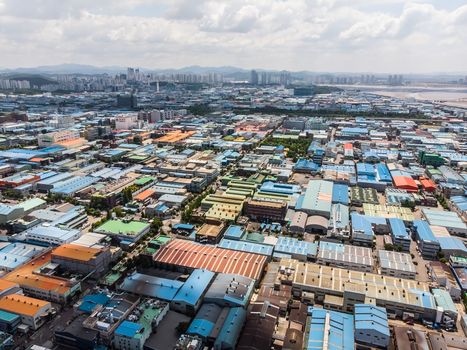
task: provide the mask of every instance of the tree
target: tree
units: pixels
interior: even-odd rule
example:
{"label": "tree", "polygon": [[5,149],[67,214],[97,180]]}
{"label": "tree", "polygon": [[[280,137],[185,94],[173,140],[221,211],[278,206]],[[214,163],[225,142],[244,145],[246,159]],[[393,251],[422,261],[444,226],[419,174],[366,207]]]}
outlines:
{"label": "tree", "polygon": [[159,232],[163,225],[162,220],[158,218],[154,218],[151,224],[150,228],[150,232],[153,234],[157,234]]}
{"label": "tree", "polygon": [[139,135],[135,135],[133,138],[133,143],[135,144],[142,145],[143,143],[142,137]]}

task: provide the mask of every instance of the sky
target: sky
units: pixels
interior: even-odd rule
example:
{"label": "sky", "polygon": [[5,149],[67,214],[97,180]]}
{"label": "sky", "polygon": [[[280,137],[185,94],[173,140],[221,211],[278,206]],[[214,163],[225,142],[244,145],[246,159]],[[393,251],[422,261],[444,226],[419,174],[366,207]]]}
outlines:
{"label": "sky", "polygon": [[293,71],[411,73],[467,72],[467,0],[218,0],[0,0],[0,68],[28,67],[66,63],[87,64],[98,66],[129,66],[155,69],[184,67],[193,65],[208,66],[234,66],[249,69],[256,68]]}

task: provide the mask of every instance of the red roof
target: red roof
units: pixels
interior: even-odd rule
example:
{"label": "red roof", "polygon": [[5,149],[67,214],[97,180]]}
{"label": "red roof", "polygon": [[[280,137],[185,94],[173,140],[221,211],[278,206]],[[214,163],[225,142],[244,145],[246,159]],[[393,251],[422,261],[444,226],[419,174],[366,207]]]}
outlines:
{"label": "red roof", "polygon": [[436,186],[434,182],[430,179],[426,178],[420,178],[420,182],[424,190],[427,191],[431,192],[435,190]]}
{"label": "red roof", "polygon": [[158,251],[154,258],[155,262],[165,264],[197,269],[206,269],[215,272],[236,274],[241,275],[258,280],[263,270],[267,257],[262,255],[225,249],[212,246],[198,244],[184,240],[177,239],[170,242]]}
{"label": "red roof", "polygon": [[345,143],[344,145],[344,149],[349,150],[353,149],[353,145],[350,143]]}
{"label": "red roof", "polygon": [[416,192],[418,191],[418,187],[416,183],[411,177],[403,176],[393,176],[393,179],[395,187],[399,188],[404,189],[410,192]]}

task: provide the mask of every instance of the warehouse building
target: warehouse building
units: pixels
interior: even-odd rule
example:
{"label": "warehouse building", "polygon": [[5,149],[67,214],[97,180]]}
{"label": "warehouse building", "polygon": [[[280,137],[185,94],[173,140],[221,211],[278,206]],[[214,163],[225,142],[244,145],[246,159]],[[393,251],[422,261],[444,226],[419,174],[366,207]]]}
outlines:
{"label": "warehouse building", "polygon": [[217,244],[222,237],[222,233],[224,229],[224,224],[218,224],[220,225],[214,224],[205,223],[199,228],[198,228],[195,234],[195,238],[196,242],[207,244]]}
{"label": "warehouse building", "polygon": [[369,304],[356,304],[354,309],[355,331],[355,342],[366,346],[387,349],[391,338],[388,322],[387,312],[385,308],[380,307]]}
{"label": "warehouse building", "polygon": [[75,176],[69,179],[55,183],[53,189],[50,190],[50,192],[56,194],[66,196],[74,196],[78,192],[85,188],[90,186],[98,181],[98,179],[93,177],[87,176],[79,177],[81,176]]}
{"label": "warehouse building", "polygon": [[329,219],[331,210],[333,190],[333,183],[329,181],[317,180],[310,180],[308,184],[304,195],[299,197],[297,201],[296,208],[297,211],[302,211],[310,215],[316,215],[323,216]]}
{"label": "warehouse building", "polygon": [[282,255],[286,255],[294,259],[301,261],[308,261],[316,259],[318,247],[317,243],[310,242],[290,237],[280,236],[277,241],[276,245],[274,247],[274,254],[279,253]]}
{"label": "warehouse building", "polygon": [[15,313],[8,312],[6,311],[0,310],[0,331],[12,334],[14,334],[21,323],[21,316]]}
{"label": "warehouse building", "polygon": [[183,282],[143,274],[135,272],[126,278],[118,288],[118,289],[132,294],[137,295],[160,299],[171,302],[177,293],[183,285]]}
{"label": "warehouse building", "polygon": [[113,220],[109,220],[94,230],[94,232],[108,235],[118,240],[121,244],[125,245],[129,245],[133,243],[137,242],[150,230],[150,226],[147,222],[133,221]]}
{"label": "warehouse building", "polygon": [[436,305],[427,283],[364,272],[356,271],[310,263],[303,263],[296,260],[282,259],[280,263],[280,267],[275,283],[292,284],[294,296],[301,296],[303,292],[313,293],[315,303],[323,303],[326,295],[339,297],[342,303],[341,307],[343,311],[353,312],[355,304],[360,304],[372,299],[376,305],[387,309],[388,314],[401,317],[404,312],[414,313],[415,319],[421,319],[433,322],[436,317]]}
{"label": "warehouse building", "polygon": [[296,211],[292,218],[292,219],[289,226],[289,230],[292,234],[299,235],[303,235],[305,231],[305,227],[307,222],[308,215],[306,213],[302,212]]}
{"label": "warehouse building", "polygon": [[332,199],[332,203],[334,204],[338,204],[349,205],[349,186],[342,184],[334,183],[333,186]]}
{"label": "warehouse building", "polygon": [[437,256],[440,249],[440,246],[438,241],[434,235],[427,221],[421,220],[416,220],[412,223],[415,230],[415,234],[419,250],[422,254],[422,256],[426,259],[434,260]]}
{"label": "warehouse building", "polygon": [[273,246],[268,244],[264,244],[253,242],[242,240],[230,240],[225,238],[220,241],[218,248],[228,249],[236,251],[251,253],[263,255],[267,257],[271,257],[273,253]]}
{"label": "warehouse building", "polygon": [[20,315],[22,323],[28,326],[33,330],[37,330],[42,324],[44,324],[47,318],[52,312],[52,303],[18,294],[13,294],[0,298],[0,310]]}
{"label": "warehouse building", "polygon": [[267,257],[263,255],[243,252],[220,248],[202,245],[183,240],[176,239],[171,241],[159,250],[153,258],[157,266],[168,268],[177,269],[183,271],[190,271],[196,269],[209,269],[214,272],[238,274],[258,280],[263,272]]}
{"label": "warehouse building", "polygon": [[34,241],[46,243],[49,245],[59,245],[71,242],[79,238],[81,234],[80,230],[76,229],[66,229],[51,225],[47,223],[43,223],[25,231],[20,235],[25,235],[26,239],[30,241]]}
{"label": "warehouse building", "polygon": [[283,221],[285,217],[287,210],[287,203],[284,201],[275,201],[263,199],[254,199],[248,198],[245,203],[244,210],[245,215],[249,217],[254,220],[263,221]]}
{"label": "warehouse building", "polygon": [[445,328],[451,329],[456,327],[456,323],[458,319],[458,310],[451,297],[448,291],[442,289],[434,288],[432,291],[438,310],[442,312],[441,319],[436,321],[440,322]]}
{"label": "warehouse building", "polygon": [[197,269],[192,272],[190,276],[179,290],[172,300],[170,306],[171,309],[189,315],[194,316],[194,315],[200,306],[203,300],[203,297],[212,281],[215,274],[209,270]]}
{"label": "warehouse building", "polygon": [[305,231],[308,233],[315,233],[323,235],[326,235],[328,230],[329,224],[329,219],[323,216],[316,215],[312,215],[307,218],[306,222]]}
{"label": "warehouse building", "polygon": [[451,234],[463,236],[467,236],[467,224],[465,224],[456,212],[452,211],[444,211],[426,208],[422,208],[422,213],[424,217],[430,225],[437,226],[445,227]]}
{"label": "warehouse building", "polygon": [[203,304],[188,328],[187,334],[199,336],[204,341],[205,345],[212,346],[214,345],[214,349],[234,349],[246,317],[246,311],[242,308],[223,308],[215,304]]}
{"label": "warehouse building", "polygon": [[9,243],[5,242],[3,246],[0,250],[0,271],[9,272],[21,266],[45,250],[46,248],[41,246],[22,243]]}
{"label": "warehouse building", "polygon": [[319,249],[316,262],[326,266],[332,266],[352,269],[358,271],[373,272],[374,263],[372,255],[372,250],[368,248],[337,243],[321,241],[319,244]]}
{"label": "warehouse building", "polygon": [[23,217],[37,209],[43,208],[47,205],[46,201],[39,198],[34,198],[21,202],[15,205],[11,205],[0,203],[0,224],[5,224],[12,221]]}
{"label": "warehouse building", "polygon": [[388,220],[390,227],[391,231],[391,235],[394,245],[401,247],[403,251],[408,252],[410,251],[411,238],[407,229],[404,223],[404,221],[398,218],[389,218]]}
{"label": "warehouse building", "polygon": [[463,257],[467,258],[467,248],[464,243],[460,238],[454,237],[436,237],[438,241],[440,246],[440,250],[444,255],[445,258],[449,258],[451,256]]}
{"label": "warehouse building", "polygon": [[111,255],[109,247],[101,248],[91,248],[73,244],[63,244],[52,251],[51,258],[53,263],[59,264],[61,268],[68,271],[75,272],[85,275],[92,273],[95,276],[100,276],[107,272],[108,266],[111,260]]}
{"label": "warehouse building", "polygon": [[308,349],[324,350],[329,349],[330,345],[337,349],[346,350],[352,350],[355,348],[354,341],[354,318],[352,315],[340,312],[327,310],[311,306],[308,312],[309,316],[305,333],[305,337],[306,341],[305,348]]}
{"label": "warehouse building", "polygon": [[[80,291],[80,283],[75,281],[67,280],[64,278],[60,278],[45,274],[51,269],[57,268],[51,262],[51,252],[49,251],[35,258],[27,263],[4,276],[3,280],[19,285],[27,295],[41,299],[63,304],[69,301],[74,295]],[[46,272],[39,274],[35,271]]]}
{"label": "warehouse building", "polygon": [[209,287],[204,297],[204,303],[213,303],[223,307],[241,307],[246,308],[254,291],[255,284],[255,280],[241,275],[219,273]]}
{"label": "warehouse building", "polygon": [[378,256],[380,268],[380,273],[384,275],[409,279],[416,279],[416,268],[412,261],[411,255],[406,253],[402,253],[393,251],[379,250],[378,252]]}

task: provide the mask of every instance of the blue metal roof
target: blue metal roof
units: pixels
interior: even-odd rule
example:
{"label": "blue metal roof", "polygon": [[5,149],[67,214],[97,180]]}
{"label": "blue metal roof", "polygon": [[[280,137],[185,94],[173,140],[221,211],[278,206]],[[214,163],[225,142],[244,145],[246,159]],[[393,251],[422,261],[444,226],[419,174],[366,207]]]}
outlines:
{"label": "blue metal roof", "polygon": [[271,256],[273,252],[273,246],[264,244],[257,243],[241,240],[232,240],[223,238],[218,245],[221,249],[222,248],[239,251]]}
{"label": "blue metal roof", "polygon": [[340,203],[346,205],[350,204],[349,203],[349,197],[348,186],[344,184],[340,184],[334,183],[333,187],[332,200],[333,203]]}
{"label": "blue metal roof", "polygon": [[356,164],[357,168],[357,173],[359,176],[362,175],[374,176],[376,175],[376,171],[374,166],[372,164],[366,163],[358,163]]}
{"label": "blue metal roof", "polygon": [[230,239],[240,239],[243,235],[245,231],[243,227],[242,226],[234,225],[230,225],[227,229],[224,234],[224,237]]}
{"label": "blue metal roof", "polygon": [[408,233],[404,223],[402,219],[396,218],[390,218],[388,219],[391,229],[391,231],[394,237],[401,238],[406,238],[410,239],[410,237]]}
{"label": "blue metal roof", "polygon": [[264,192],[275,193],[283,194],[292,195],[295,193],[299,193],[301,191],[300,186],[291,184],[286,184],[276,183],[271,181],[268,181],[264,182],[260,189],[260,191]]}
{"label": "blue metal roof", "polygon": [[416,289],[410,289],[410,292],[418,295],[419,300],[421,301],[421,305],[426,308],[435,309],[436,309],[436,305],[434,297],[430,292],[428,292]]}
{"label": "blue metal roof", "polygon": [[294,166],[295,169],[298,170],[319,171],[320,166],[312,161],[305,159],[299,159]]}
{"label": "blue metal roof", "polygon": [[235,307],[230,309],[228,314],[220,331],[214,345],[215,349],[235,349],[235,346],[246,319],[246,310],[241,307]]}
{"label": "blue metal roof", "polygon": [[124,320],[115,331],[115,334],[118,335],[130,338],[134,337],[137,334],[143,329],[142,325],[132,322],[125,320]]}
{"label": "blue metal roof", "polygon": [[318,247],[317,243],[309,242],[305,241],[301,241],[295,238],[290,237],[280,236],[274,248],[275,253],[276,252],[288,254],[296,254],[305,255],[311,257],[315,257],[317,253],[317,249]]}
{"label": "blue metal roof", "polygon": [[[313,307],[310,311],[311,313],[311,317],[309,325],[309,332],[308,341],[305,345],[307,350],[317,350],[325,348],[324,339],[325,341],[325,330],[328,329],[328,342],[326,350],[353,350],[355,346],[354,343],[354,319],[352,315]],[[328,314],[330,318],[326,318]],[[328,324],[325,323],[329,320]]]}
{"label": "blue metal roof", "polygon": [[458,250],[463,252],[465,254],[462,256],[467,256],[467,248],[461,239],[454,237],[438,237],[437,239],[440,245],[441,250]]}
{"label": "blue metal roof", "polygon": [[79,306],[79,310],[83,312],[90,313],[92,312],[97,305],[105,305],[110,299],[110,297],[103,293],[98,293],[100,294],[96,294],[88,295],[84,296],[81,305]]}
{"label": "blue metal roof", "polygon": [[462,211],[467,211],[467,197],[465,196],[453,196],[449,199]]}
{"label": "blue metal roof", "polygon": [[379,162],[376,166],[376,170],[380,181],[392,183],[392,178],[389,170],[386,164],[380,163]]}
{"label": "blue metal roof", "polygon": [[183,302],[190,305],[196,305],[196,304],[202,296],[214,277],[215,273],[208,270],[200,269],[195,269],[192,273],[181,288],[178,291],[178,292],[173,299],[173,301]]}
{"label": "blue metal roof", "polygon": [[188,328],[187,334],[193,334],[201,336],[203,338],[207,338],[212,331],[218,318],[223,308],[215,304],[203,304]]}
{"label": "blue metal roof", "polygon": [[413,224],[416,229],[417,236],[419,240],[424,241],[437,241],[436,237],[434,235],[427,221],[421,220],[415,220],[414,219]]}
{"label": "blue metal roof", "polygon": [[351,215],[352,231],[361,231],[365,234],[371,236],[373,236],[373,230],[371,222],[367,219],[365,215],[362,215],[352,211]]}
{"label": "blue metal roof", "polygon": [[356,304],[354,309],[355,325],[355,329],[358,330],[364,331],[367,329],[373,329],[389,337],[390,335],[387,313],[385,308],[372,305],[368,304]]}

